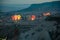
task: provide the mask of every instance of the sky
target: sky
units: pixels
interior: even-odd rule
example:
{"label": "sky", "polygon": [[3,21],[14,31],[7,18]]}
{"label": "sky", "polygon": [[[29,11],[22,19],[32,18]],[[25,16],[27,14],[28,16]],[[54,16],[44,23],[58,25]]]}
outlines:
{"label": "sky", "polygon": [[40,3],[47,2],[56,1],[58,0],[0,0],[0,5],[1,3],[6,4],[31,4]]}

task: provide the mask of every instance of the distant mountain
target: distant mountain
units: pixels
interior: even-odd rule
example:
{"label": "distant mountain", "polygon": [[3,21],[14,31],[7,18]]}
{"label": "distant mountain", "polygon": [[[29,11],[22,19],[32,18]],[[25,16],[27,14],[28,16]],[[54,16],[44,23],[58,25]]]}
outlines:
{"label": "distant mountain", "polygon": [[[48,12],[55,13],[60,13],[60,1],[52,1],[54,2],[49,2],[37,4],[30,4],[32,5],[28,4],[29,5],[31,5],[29,7],[23,6],[25,7],[26,7],[26,8],[19,10],[12,11],[8,12],[0,12],[0,13],[4,13],[2,14],[1,15],[5,14],[10,15],[17,13],[17,12],[21,14],[24,13],[22,14],[26,14],[26,12],[29,12],[33,13],[33,11],[35,15],[36,14],[39,12],[40,13]],[[13,9],[13,8],[12,7],[12,9]],[[29,14],[30,13],[28,13],[28,14]],[[38,13],[38,15],[39,15],[39,14]]]}
{"label": "distant mountain", "polygon": [[24,9],[29,7],[31,5],[25,4],[7,4],[3,5],[4,4],[0,5],[0,12],[8,12],[20,10]]}
{"label": "distant mountain", "polygon": [[28,8],[21,10],[17,11],[20,12],[33,12],[31,11],[38,12],[52,12],[50,11],[55,12],[55,11],[58,12],[60,11],[60,1],[55,1],[53,2],[49,2],[38,4],[33,4]]}

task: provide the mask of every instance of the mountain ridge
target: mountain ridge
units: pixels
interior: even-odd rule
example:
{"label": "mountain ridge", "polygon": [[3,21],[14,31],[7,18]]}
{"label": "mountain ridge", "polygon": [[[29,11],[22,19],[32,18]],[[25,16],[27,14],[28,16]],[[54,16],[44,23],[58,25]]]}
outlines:
{"label": "mountain ridge", "polygon": [[[51,9],[55,10],[53,9],[60,10],[57,8],[60,8],[59,5],[60,5],[60,1],[55,1],[53,2],[48,2],[40,4],[33,4],[28,8],[21,10],[17,11],[20,12],[26,12],[37,11],[41,11],[42,10],[43,12],[44,8],[46,10],[49,10],[47,9],[52,10],[49,8],[53,8]],[[54,7],[55,7],[56,8],[54,8]]]}

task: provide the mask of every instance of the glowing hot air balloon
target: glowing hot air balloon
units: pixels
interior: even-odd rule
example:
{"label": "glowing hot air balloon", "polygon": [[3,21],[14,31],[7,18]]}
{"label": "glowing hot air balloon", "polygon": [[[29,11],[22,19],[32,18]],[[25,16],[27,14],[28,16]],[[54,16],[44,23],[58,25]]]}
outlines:
{"label": "glowing hot air balloon", "polygon": [[13,21],[17,21],[21,20],[21,15],[14,15],[11,17]]}
{"label": "glowing hot air balloon", "polygon": [[34,15],[28,15],[27,18],[28,20],[32,20],[32,21],[36,19],[36,16]]}
{"label": "glowing hot air balloon", "polygon": [[48,11],[47,13],[43,13],[44,16],[50,16],[51,15]]}
{"label": "glowing hot air balloon", "polygon": [[35,14],[34,16],[33,14],[31,17],[31,20],[35,20],[36,18]]}

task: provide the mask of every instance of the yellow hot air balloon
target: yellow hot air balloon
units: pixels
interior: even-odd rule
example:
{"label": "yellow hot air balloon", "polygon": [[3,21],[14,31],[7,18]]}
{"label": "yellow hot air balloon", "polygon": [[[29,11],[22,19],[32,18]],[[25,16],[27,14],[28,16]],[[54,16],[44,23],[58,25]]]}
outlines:
{"label": "yellow hot air balloon", "polygon": [[18,20],[21,20],[21,15],[16,15],[18,16]]}

